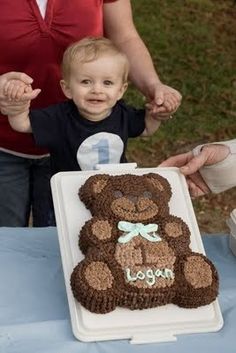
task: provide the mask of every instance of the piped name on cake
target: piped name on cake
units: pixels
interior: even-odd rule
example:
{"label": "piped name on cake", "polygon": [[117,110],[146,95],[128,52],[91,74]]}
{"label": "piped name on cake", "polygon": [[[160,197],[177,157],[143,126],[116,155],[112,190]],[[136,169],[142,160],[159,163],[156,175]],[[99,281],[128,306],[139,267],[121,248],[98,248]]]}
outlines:
{"label": "piped name on cake", "polygon": [[139,271],[135,273],[131,273],[131,269],[130,268],[126,268],[125,270],[126,274],[126,278],[127,282],[134,282],[138,280],[145,281],[149,286],[153,286],[159,278],[170,279],[174,279],[174,274],[172,270],[167,268],[161,269],[148,269],[144,271],[139,270]]}

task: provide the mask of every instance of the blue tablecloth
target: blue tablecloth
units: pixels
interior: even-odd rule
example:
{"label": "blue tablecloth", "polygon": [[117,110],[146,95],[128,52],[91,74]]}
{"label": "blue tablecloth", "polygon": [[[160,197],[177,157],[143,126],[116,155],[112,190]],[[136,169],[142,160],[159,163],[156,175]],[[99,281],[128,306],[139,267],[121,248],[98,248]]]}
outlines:
{"label": "blue tablecloth", "polygon": [[129,352],[142,353],[146,352],[153,353],[190,353],[206,353],[210,351],[216,353],[236,353],[236,259],[231,253],[228,247],[228,236],[212,235],[203,237],[204,244],[207,255],[215,264],[220,275],[220,282],[221,286],[219,300],[224,320],[224,327],[216,333],[187,335],[180,335],[176,342],[141,345],[132,345],[126,340],[91,343],[83,343],[75,339],[72,333],[69,314],[56,228],[0,228],[0,353],[7,353],[107,353]]}

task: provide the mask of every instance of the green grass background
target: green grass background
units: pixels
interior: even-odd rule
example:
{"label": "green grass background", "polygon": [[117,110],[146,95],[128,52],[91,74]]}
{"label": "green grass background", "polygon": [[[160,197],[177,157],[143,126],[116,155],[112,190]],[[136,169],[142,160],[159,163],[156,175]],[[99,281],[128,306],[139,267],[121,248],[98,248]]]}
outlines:
{"label": "green grass background", "polygon": [[[179,90],[183,96],[182,104],[175,116],[175,119],[163,124],[153,137],[146,139],[134,139],[129,143],[128,152],[129,159],[137,161],[140,166],[154,166],[166,157],[187,150],[198,143],[232,138],[236,137],[236,16],[236,8],[235,1],[230,0],[131,0],[133,11],[134,22],[141,36],[148,47],[161,80],[165,83]],[[140,107],[143,103],[143,98],[131,85],[125,98],[130,103]]]}

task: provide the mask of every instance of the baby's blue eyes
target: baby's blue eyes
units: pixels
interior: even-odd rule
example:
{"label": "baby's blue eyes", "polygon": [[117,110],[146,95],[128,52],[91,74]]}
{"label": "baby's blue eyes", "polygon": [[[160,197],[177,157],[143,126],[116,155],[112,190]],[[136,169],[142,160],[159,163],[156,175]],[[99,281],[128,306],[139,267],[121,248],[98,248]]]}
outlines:
{"label": "baby's blue eyes", "polygon": [[91,82],[92,81],[85,79],[87,80],[82,80],[81,83],[84,84],[90,84]]}
{"label": "baby's blue eyes", "polygon": [[[110,86],[113,85],[113,82],[109,80],[105,80],[104,82],[103,80],[103,84],[106,86]],[[88,79],[85,79],[81,81],[82,84],[87,85],[91,84],[92,82],[92,81]]]}
{"label": "baby's blue eyes", "polygon": [[111,85],[113,85],[113,82],[109,80],[105,80],[103,83],[108,86]]}

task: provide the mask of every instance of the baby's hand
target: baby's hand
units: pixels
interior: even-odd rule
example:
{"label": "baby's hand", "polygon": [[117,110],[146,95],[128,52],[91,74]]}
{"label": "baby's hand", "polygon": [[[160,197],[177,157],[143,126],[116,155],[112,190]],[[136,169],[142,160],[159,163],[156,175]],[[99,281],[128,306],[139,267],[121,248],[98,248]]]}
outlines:
{"label": "baby's hand", "polygon": [[167,100],[163,103],[162,107],[166,109],[164,110],[166,111],[160,112],[157,111],[155,103],[151,102],[146,104],[145,106],[151,116],[154,120],[161,121],[166,121],[173,118],[169,111],[168,106],[167,108],[168,102],[168,100]]}
{"label": "baby's hand", "polygon": [[28,93],[31,93],[33,90],[31,85],[27,84],[20,80],[12,79],[13,80],[9,80],[5,85],[4,89],[4,93],[8,100],[11,101],[21,101],[26,99],[26,96],[24,96]]}
{"label": "baby's hand", "polygon": [[169,118],[169,116],[175,113],[179,106],[181,102],[182,97],[180,93],[175,89],[169,86],[162,83],[163,82],[158,82],[154,85],[152,84],[146,97],[147,97],[149,103],[153,104],[152,114],[154,118],[158,116],[162,118],[165,117],[165,118]]}

